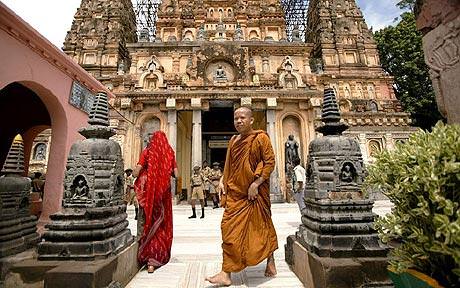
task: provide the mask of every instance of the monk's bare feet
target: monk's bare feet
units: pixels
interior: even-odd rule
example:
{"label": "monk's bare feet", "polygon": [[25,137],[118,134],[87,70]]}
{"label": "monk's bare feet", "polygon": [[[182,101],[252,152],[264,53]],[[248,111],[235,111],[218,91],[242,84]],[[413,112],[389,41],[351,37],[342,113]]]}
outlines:
{"label": "monk's bare feet", "polygon": [[264,275],[267,277],[274,277],[277,273],[276,267],[273,254],[267,258],[267,263],[265,273]]}
{"label": "monk's bare feet", "polygon": [[212,284],[220,286],[229,286],[232,284],[231,280],[230,273],[229,273],[222,271],[217,274],[213,276],[210,277],[206,277],[206,279],[204,279]]}

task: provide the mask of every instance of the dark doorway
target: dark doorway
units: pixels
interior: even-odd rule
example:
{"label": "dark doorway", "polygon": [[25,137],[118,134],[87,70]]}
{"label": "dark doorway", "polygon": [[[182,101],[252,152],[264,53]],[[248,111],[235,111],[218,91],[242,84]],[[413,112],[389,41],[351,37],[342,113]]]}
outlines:
{"label": "dark doorway", "polygon": [[233,102],[231,101],[216,100],[210,103],[211,107],[208,111],[203,112],[202,131],[203,138],[205,145],[203,148],[203,160],[207,160],[210,165],[214,162],[219,162],[222,170],[225,162],[226,152],[229,140],[236,132],[233,123]]}
{"label": "dark doorway", "polygon": [[220,167],[222,171],[225,163],[226,151],[228,150],[225,148],[214,148],[209,150],[211,150],[210,156],[211,160],[210,166],[211,164],[212,166],[214,162],[218,162],[220,166]]}

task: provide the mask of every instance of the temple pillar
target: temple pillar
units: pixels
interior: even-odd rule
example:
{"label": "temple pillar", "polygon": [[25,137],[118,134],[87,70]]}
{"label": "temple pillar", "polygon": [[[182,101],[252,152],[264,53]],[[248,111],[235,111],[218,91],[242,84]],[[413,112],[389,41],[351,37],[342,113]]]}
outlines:
{"label": "temple pillar", "polygon": [[[168,110],[167,116],[168,122],[168,138],[169,142],[175,153],[176,157],[176,162],[177,160],[177,119],[176,102],[174,98],[170,98],[166,100],[166,106]],[[171,179],[171,193],[173,197],[174,197],[176,190],[176,179],[172,178]]]}
{"label": "temple pillar", "polygon": [[177,147],[177,119],[176,102],[174,98],[171,98],[166,100],[166,106],[168,110],[167,118],[168,120],[168,139],[170,144],[174,151],[176,151]]}
{"label": "temple pillar", "polygon": [[385,148],[389,150],[393,150],[395,145],[394,139],[392,134],[390,133],[386,133],[384,139],[385,137],[385,146],[386,146]]}
{"label": "temple pillar", "polygon": [[192,98],[191,101],[193,111],[192,120],[192,164],[191,168],[193,169],[194,166],[201,166],[202,160],[202,129],[201,125],[202,125],[201,102],[201,98]]}
{"label": "temple pillar", "polygon": [[359,143],[360,149],[362,152],[362,157],[365,164],[368,164],[369,162],[368,154],[368,150],[366,146],[366,134],[364,133],[360,133],[358,137],[358,141]]}
{"label": "temple pillar", "polygon": [[[277,105],[276,98],[267,98],[266,122],[267,126],[267,132],[270,138],[272,146],[274,151],[278,151],[276,141],[276,132],[275,123],[276,119],[275,114],[275,109]],[[279,180],[278,165],[275,165],[274,171],[270,174],[270,197],[272,202],[283,202],[283,196],[279,184]]]}

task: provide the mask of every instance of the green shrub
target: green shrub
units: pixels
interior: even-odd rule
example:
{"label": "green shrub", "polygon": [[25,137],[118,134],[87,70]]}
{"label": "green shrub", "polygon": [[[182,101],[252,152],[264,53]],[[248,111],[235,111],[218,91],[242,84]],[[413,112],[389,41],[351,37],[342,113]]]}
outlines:
{"label": "green shrub", "polygon": [[390,253],[390,268],[399,274],[410,267],[428,275],[437,280],[446,287],[459,287],[460,265],[460,212],[459,207],[460,193],[460,125],[446,125],[439,122],[430,133],[419,131],[413,134],[406,143],[396,145],[395,149],[391,151],[384,151],[377,156],[375,164],[369,167],[369,172],[365,186],[374,189],[380,189],[391,201],[395,205],[391,213],[382,218],[378,218],[374,224],[383,243],[399,243]]}

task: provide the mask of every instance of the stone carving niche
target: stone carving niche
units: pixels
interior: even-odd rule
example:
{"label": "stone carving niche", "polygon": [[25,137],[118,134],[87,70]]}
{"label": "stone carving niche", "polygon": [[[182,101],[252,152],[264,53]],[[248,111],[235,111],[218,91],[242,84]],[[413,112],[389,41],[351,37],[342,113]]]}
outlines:
{"label": "stone carving niche", "polygon": [[154,90],[165,87],[163,74],[164,72],[164,68],[156,58],[154,55],[144,68],[144,71],[140,77],[139,82],[139,86],[144,90]]}
{"label": "stone carving niche", "polygon": [[294,63],[289,56],[286,56],[279,68],[278,67],[277,71],[279,74],[278,80],[279,86],[280,86],[287,89],[295,89],[303,87],[305,87],[305,85],[302,80],[300,73],[299,75],[299,71],[300,70],[295,67]]}
{"label": "stone carving niche", "polygon": [[207,80],[215,84],[222,83],[231,83],[235,81],[235,74],[233,65],[226,61],[222,60],[218,60],[210,63],[208,65],[205,71],[205,75]]}

